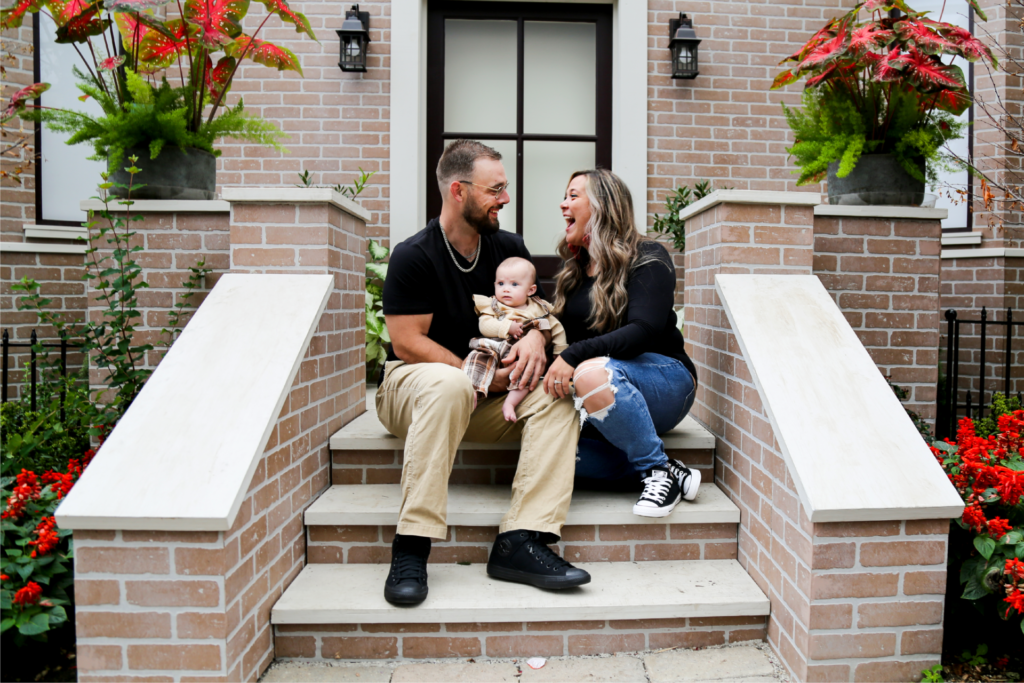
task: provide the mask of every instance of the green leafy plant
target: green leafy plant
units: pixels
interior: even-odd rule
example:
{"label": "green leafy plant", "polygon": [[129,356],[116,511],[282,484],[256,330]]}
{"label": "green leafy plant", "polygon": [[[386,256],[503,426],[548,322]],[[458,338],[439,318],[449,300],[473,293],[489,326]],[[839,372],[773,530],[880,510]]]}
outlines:
{"label": "green leafy plant", "polygon": [[921,681],[923,683],[944,683],[945,679],[943,675],[943,668],[942,664],[937,664],[920,672],[922,676]]}
{"label": "green leafy plant", "polygon": [[998,419],[1004,415],[1011,414],[1024,408],[1019,398],[1015,396],[1008,397],[999,391],[993,394],[992,401],[985,416],[974,420],[975,433],[980,436],[989,437],[998,432]]}
{"label": "green leafy plant", "polygon": [[[928,18],[925,13],[912,10],[903,0],[871,0],[859,3],[844,16],[833,18],[799,50],[781,62],[795,64],[777,76],[771,89],[778,89],[807,77],[802,111],[785,110],[788,122],[796,135],[796,144],[789,150],[801,170],[798,184],[818,182],[825,177],[829,163],[839,161],[837,177],[849,175],[863,153],[892,153],[911,177],[934,182],[936,171],[949,158],[938,151],[946,141],[960,136],[962,129],[952,117],[965,111],[972,100],[961,68],[941,61],[946,56],[997,63],[990,49],[969,32],[957,26]],[[986,18],[975,0],[967,0],[981,19]],[[859,21],[861,9],[867,13],[867,21]]]}
{"label": "green leafy plant", "polygon": [[383,311],[383,287],[387,274],[389,249],[371,239],[368,243],[369,258],[366,264],[366,291],[365,298],[367,378],[372,381],[377,377],[381,366],[385,363],[387,356],[387,346],[391,341],[385,322]]}
{"label": "green leafy plant", "polygon": [[986,644],[979,644],[974,652],[965,649],[958,658],[959,662],[971,666],[978,667],[986,665],[988,661],[987,657],[989,649]]}
{"label": "green leafy plant", "polygon": [[354,179],[352,187],[339,184],[331,186],[318,185],[314,184],[312,173],[308,170],[304,170],[298,174],[300,181],[295,187],[312,189],[313,188],[329,188],[353,200],[357,198],[364,190],[369,180],[376,172],[368,172],[359,167],[359,175]]}
{"label": "green leafy plant", "polygon": [[696,182],[693,190],[686,186],[682,186],[669,193],[666,199],[666,212],[665,216],[655,213],[652,231],[671,237],[674,247],[681,252],[685,249],[685,221],[679,217],[679,212],[686,207],[710,194],[713,190],[710,181],[704,180]]}
{"label": "green leafy plant", "polygon": [[[94,415],[87,385],[75,377],[63,378],[59,376],[40,382],[37,387],[37,410],[33,411],[27,393],[20,400],[4,402],[0,408],[0,429],[3,433],[2,456],[4,471],[19,472],[22,468],[35,469],[59,469],[67,466],[70,457],[85,452],[90,446],[90,431]],[[64,393],[63,412],[61,408],[61,387]]]}
{"label": "green leafy plant", "polygon": [[[223,135],[280,148],[279,140],[285,136],[274,125],[262,119],[245,115],[243,101],[220,112],[239,67],[246,58],[264,66],[303,73],[297,57],[289,50],[256,37],[272,15],[294,26],[296,31],[316,39],[306,16],[291,9],[286,0],[260,0],[268,12],[251,37],[241,27],[251,0],[175,0],[176,12],[163,9],[159,18],[155,11],[170,4],[172,0],[103,0],[72,2],[65,0],[20,0],[0,11],[0,30],[20,27],[26,15],[43,12],[51,17],[57,28],[55,42],[74,45],[85,71],[75,69],[84,98],[95,98],[105,113],[97,120],[81,112],[47,108],[27,104],[49,86],[44,83],[33,84],[15,94],[3,115],[6,120],[16,115],[47,123],[55,130],[73,133],[68,143],[92,142],[98,159],[107,159],[112,167],[117,167],[126,148],[145,145],[155,160],[164,146],[193,147],[217,154],[212,143]],[[172,88],[164,77],[157,82],[156,73],[174,73],[182,85]]]}

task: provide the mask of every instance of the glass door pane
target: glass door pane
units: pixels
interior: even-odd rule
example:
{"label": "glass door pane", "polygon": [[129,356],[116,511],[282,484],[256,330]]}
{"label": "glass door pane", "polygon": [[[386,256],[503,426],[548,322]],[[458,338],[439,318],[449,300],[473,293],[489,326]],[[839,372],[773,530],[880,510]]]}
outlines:
{"label": "glass door pane", "polygon": [[524,185],[522,189],[523,203],[523,236],[527,247],[533,255],[555,254],[555,247],[566,230],[559,206],[563,199],[570,175],[575,171],[593,168],[595,164],[595,142],[568,142],[524,141]]}
{"label": "glass door pane", "polygon": [[517,133],[517,41],[518,27],[516,21],[445,19],[444,92],[444,131],[466,133]]}
{"label": "glass door pane", "polygon": [[524,134],[595,135],[596,80],[596,23],[525,21],[524,29]]}

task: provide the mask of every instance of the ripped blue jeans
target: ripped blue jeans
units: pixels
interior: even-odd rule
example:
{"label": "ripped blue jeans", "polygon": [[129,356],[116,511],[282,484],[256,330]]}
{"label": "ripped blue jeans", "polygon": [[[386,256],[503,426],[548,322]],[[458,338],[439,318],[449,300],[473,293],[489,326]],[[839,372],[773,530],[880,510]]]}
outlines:
{"label": "ripped blue jeans", "polygon": [[[607,382],[586,395],[574,397],[583,427],[577,451],[576,477],[594,480],[614,480],[630,478],[654,466],[665,465],[668,460],[660,434],[671,430],[683,419],[693,405],[696,389],[693,377],[681,361],[658,354],[645,353],[631,360],[592,359],[580,364],[576,371],[577,378],[584,373],[607,373]],[[610,387],[613,393],[612,404],[589,415],[583,405],[585,397]]]}

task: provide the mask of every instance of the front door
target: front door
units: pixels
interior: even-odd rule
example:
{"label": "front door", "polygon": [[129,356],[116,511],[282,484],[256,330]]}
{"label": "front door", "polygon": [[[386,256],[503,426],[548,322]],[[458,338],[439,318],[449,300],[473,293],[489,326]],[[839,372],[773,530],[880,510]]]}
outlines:
{"label": "front door", "polygon": [[612,48],[611,5],[446,1],[431,2],[428,8],[427,177],[428,217],[440,214],[441,203],[434,170],[446,144],[458,137],[483,141],[500,152],[510,181],[511,202],[500,213],[501,228],[522,235],[538,266],[539,275],[551,297],[550,282],[560,262],[553,253],[565,226],[558,207],[571,172],[598,166],[611,169],[611,64]]}

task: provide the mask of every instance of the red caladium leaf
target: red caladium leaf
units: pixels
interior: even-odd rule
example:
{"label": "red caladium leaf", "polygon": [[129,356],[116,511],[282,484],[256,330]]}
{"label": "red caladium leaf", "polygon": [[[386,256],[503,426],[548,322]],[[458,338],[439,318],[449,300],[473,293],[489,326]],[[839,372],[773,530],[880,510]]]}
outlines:
{"label": "red caladium leaf", "polygon": [[194,35],[195,31],[179,18],[163,24],[170,34],[165,34],[156,30],[151,30],[146,33],[139,43],[138,50],[138,67],[140,71],[148,73],[168,67],[181,55],[186,53],[188,49],[187,35]]}
{"label": "red caladium leaf", "polygon": [[228,80],[234,69],[237,62],[234,57],[226,56],[220,58],[216,66],[213,66],[211,58],[207,57],[206,80],[206,85],[211,96],[215,99],[219,98],[222,92],[230,88],[230,84]]}
{"label": "red caladium leaf", "polygon": [[899,80],[902,76],[902,72],[905,67],[905,63],[906,55],[898,49],[894,49],[888,54],[883,56],[875,63],[874,72],[874,79],[879,82],[889,82]]}
{"label": "red caladium leaf", "polygon": [[990,48],[964,28],[950,25],[947,29],[941,29],[947,40],[955,46],[959,55],[970,61],[975,61],[982,59],[989,61],[994,68],[998,63]]}
{"label": "red caladium leaf", "polygon": [[58,27],[62,27],[74,18],[80,15],[87,10],[94,4],[95,0],[48,0],[46,4],[52,15],[55,23]]}
{"label": "red caladium leaf", "polygon": [[984,21],[987,21],[987,16],[980,6],[977,0],[966,0],[976,14]]}
{"label": "red caladium leaf", "polygon": [[920,19],[910,19],[897,22],[894,27],[901,40],[912,44],[922,51],[929,54],[955,54],[955,46],[942,35],[935,27],[944,25],[924,18]]}
{"label": "red caladium leaf", "polygon": [[92,36],[102,34],[112,23],[110,19],[101,18],[102,1],[100,0],[84,11],[73,17],[62,26],[57,29],[55,42],[59,44],[74,43],[84,43]]}
{"label": "red caladium leaf", "polygon": [[840,23],[838,32],[834,38],[820,44],[809,52],[800,63],[797,68],[798,73],[824,65],[834,60],[846,52],[850,37],[846,23]]}
{"label": "red caladium leaf", "polygon": [[117,13],[120,12],[132,12],[139,13],[169,4],[170,0],[106,0],[106,7],[109,11]]}
{"label": "red caladium leaf", "polygon": [[958,115],[964,112],[972,104],[972,99],[969,93],[966,89],[943,89],[936,95],[935,106],[954,115]]}
{"label": "red caladium leaf", "polygon": [[293,11],[289,6],[286,0],[260,0],[270,12],[277,14],[283,21],[295,24],[297,33],[305,33],[315,40],[316,38],[307,19],[304,14]]}
{"label": "red caladium leaf", "polygon": [[907,6],[903,0],[866,0],[861,7],[868,12],[881,11],[886,13],[893,9],[897,9],[905,13],[909,14],[913,11]]}
{"label": "red caladium leaf", "polygon": [[786,86],[798,80],[800,76],[794,74],[792,70],[786,70],[780,74],[775,78],[771,87],[772,90],[778,89]]}
{"label": "red caladium leaf", "polygon": [[110,71],[115,70],[125,62],[125,56],[121,55],[116,57],[109,57],[101,61],[99,65],[99,70]]}
{"label": "red caladium leaf", "polygon": [[134,55],[139,42],[152,28],[142,21],[141,17],[146,15],[135,13],[115,13],[114,18],[122,37],[125,50]]}
{"label": "red caladium leaf", "polygon": [[959,89],[966,87],[962,71],[956,66],[945,65],[935,56],[926,54],[912,47],[909,52],[904,54],[905,72],[912,76],[923,89],[938,89],[942,88]]}
{"label": "red caladium leaf", "polygon": [[227,45],[242,32],[240,21],[248,11],[250,0],[186,0],[184,11],[185,21],[199,28],[198,39],[208,48],[213,49]]}
{"label": "red caladium leaf", "polygon": [[839,65],[833,63],[824,70],[824,71],[813,77],[808,79],[806,83],[806,87],[809,88],[817,86],[832,76],[836,71]]}
{"label": "red caladium leaf", "polygon": [[296,71],[302,75],[302,70],[298,59],[290,50],[249,36],[242,35],[224,49],[228,55],[241,59],[243,54],[257,63],[280,70],[291,70]]}
{"label": "red caladium leaf", "polygon": [[37,98],[44,92],[50,88],[50,84],[46,83],[36,83],[19,90],[13,94],[6,108],[0,116],[0,122],[5,122],[14,117],[19,112],[25,108],[28,100]]}
{"label": "red caladium leaf", "polygon": [[18,0],[12,7],[0,9],[0,29],[4,30],[21,26],[25,15],[29,13],[36,13],[43,7],[43,0]]}
{"label": "red caladium leaf", "polygon": [[782,64],[790,61],[801,62],[805,57],[809,53],[815,48],[825,42],[835,37],[836,33],[834,29],[838,19],[831,19],[826,25],[812,36],[810,40],[796,52],[791,55],[780,62]]}
{"label": "red caladium leaf", "polygon": [[887,46],[895,36],[894,32],[883,27],[875,22],[856,29],[852,33],[849,46],[850,50],[859,53],[874,49],[881,49]]}

